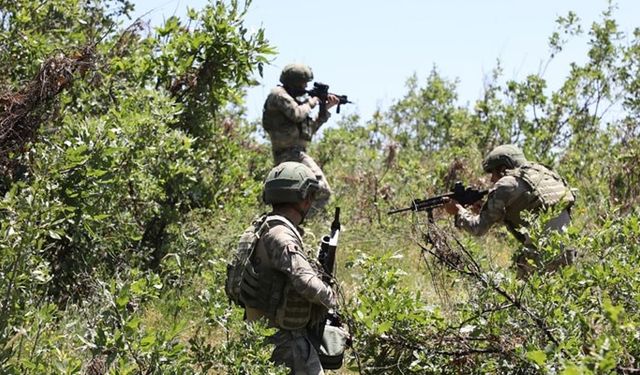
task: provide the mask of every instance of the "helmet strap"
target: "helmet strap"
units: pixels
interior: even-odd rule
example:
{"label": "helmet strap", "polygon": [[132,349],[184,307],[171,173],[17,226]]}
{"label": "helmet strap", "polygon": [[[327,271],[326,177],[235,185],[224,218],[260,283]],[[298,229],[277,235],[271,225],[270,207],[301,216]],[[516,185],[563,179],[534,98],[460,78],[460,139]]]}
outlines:
{"label": "helmet strap", "polygon": [[[501,178],[505,176],[507,167],[505,166],[497,166],[492,172],[492,181],[495,182]],[[494,177],[495,175],[495,181],[493,181]]]}
{"label": "helmet strap", "polygon": [[302,205],[308,200],[306,199],[303,200],[295,204],[294,209],[297,211],[301,218],[299,225],[303,224],[311,208],[311,204],[309,204],[309,208],[307,210],[303,210]]}

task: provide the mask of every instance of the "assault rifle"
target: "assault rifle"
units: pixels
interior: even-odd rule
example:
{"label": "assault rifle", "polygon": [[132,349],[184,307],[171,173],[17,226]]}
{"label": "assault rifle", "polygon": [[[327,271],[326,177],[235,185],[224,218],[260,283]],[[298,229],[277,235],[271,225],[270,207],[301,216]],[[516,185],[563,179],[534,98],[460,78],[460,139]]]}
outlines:
{"label": "assault rifle", "polygon": [[452,191],[448,193],[425,199],[417,199],[413,200],[410,207],[402,208],[388,211],[388,214],[393,214],[408,211],[413,211],[417,212],[422,211],[430,211],[445,204],[450,199],[452,199],[464,206],[470,205],[482,199],[488,192],[488,190],[481,190],[470,187],[465,188],[462,182],[456,182]]}
{"label": "assault rifle", "polygon": [[317,82],[313,82],[313,89],[305,91],[312,97],[317,97],[322,103],[326,103],[327,97],[329,94],[337,96],[339,100],[336,110],[337,113],[340,113],[340,106],[344,104],[353,103],[347,99],[347,95],[341,95],[329,93],[329,85],[323,83]]}

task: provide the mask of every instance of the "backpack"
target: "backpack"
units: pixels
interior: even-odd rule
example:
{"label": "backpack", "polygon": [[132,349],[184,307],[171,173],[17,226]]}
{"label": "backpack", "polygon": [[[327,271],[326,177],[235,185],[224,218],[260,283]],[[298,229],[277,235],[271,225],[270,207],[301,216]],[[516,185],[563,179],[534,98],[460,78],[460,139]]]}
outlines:
{"label": "backpack", "polygon": [[230,301],[239,306],[244,307],[244,305],[240,300],[242,279],[246,268],[249,263],[254,250],[261,235],[262,229],[267,217],[266,215],[262,215],[255,221],[248,227],[247,227],[240,237],[236,250],[231,252],[227,264],[225,287],[225,292]]}
{"label": "backpack", "polygon": [[263,214],[248,227],[245,230],[240,237],[236,250],[231,252],[227,264],[225,287],[225,292],[230,301],[239,306],[244,307],[241,297],[242,291],[242,285],[245,274],[250,267],[252,255],[262,234],[269,228],[269,223],[278,222],[285,224],[291,228],[298,234],[298,232],[293,225],[286,218],[276,215],[269,215]]}

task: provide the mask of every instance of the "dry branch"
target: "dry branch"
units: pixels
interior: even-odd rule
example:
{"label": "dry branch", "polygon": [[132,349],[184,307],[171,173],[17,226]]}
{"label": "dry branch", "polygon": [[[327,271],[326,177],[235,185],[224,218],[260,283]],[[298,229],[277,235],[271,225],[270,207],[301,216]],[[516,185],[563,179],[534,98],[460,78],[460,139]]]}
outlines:
{"label": "dry branch", "polygon": [[[540,315],[530,309],[523,303],[521,299],[509,293],[493,281],[487,278],[486,274],[470,252],[466,249],[460,241],[452,235],[448,235],[433,222],[428,223],[428,230],[424,235],[424,243],[418,243],[422,251],[432,255],[442,264],[452,271],[470,278],[478,282],[486,288],[494,292],[506,300],[508,304],[530,318],[545,337],[555,345],[559,345],[559,341],[553,335],[551,329]],[[455,243],[455,246],[451,246],[450,239]]]}
{"label": "dry branch", "polygon": [[93,67],[94,50],[91,45],[69,56],[59,51],[55,56],[49,58],[44,62],[35,78],[29,82],[21,89],[17,91],[8,90],[0,93],[0,106],[2,110],[0,117],[0,172],[5,176],[12,177],[15,170],[17,157],[26,151],[27,144],[33,140],[42,124],[51,114],[50,103],[60,93],[71,85],[76,72],[82,73]]}

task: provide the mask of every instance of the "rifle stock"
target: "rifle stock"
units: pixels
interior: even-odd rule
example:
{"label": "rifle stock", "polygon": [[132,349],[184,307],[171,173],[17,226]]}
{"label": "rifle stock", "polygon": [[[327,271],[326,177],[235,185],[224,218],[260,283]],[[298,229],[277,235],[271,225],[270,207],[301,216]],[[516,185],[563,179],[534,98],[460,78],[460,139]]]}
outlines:
{"label": "rifle stock", "polygon": [[341,227],[339,219],[340,213],[340,208],[336,207],[334,215],[334,219],[331,225],[331,231],[329,235],[325,235],[322,239],[318,259],[323,268],[323,281],[329,283],[333,277],[335,265],[335,257],[338,244],[340,231]]}

